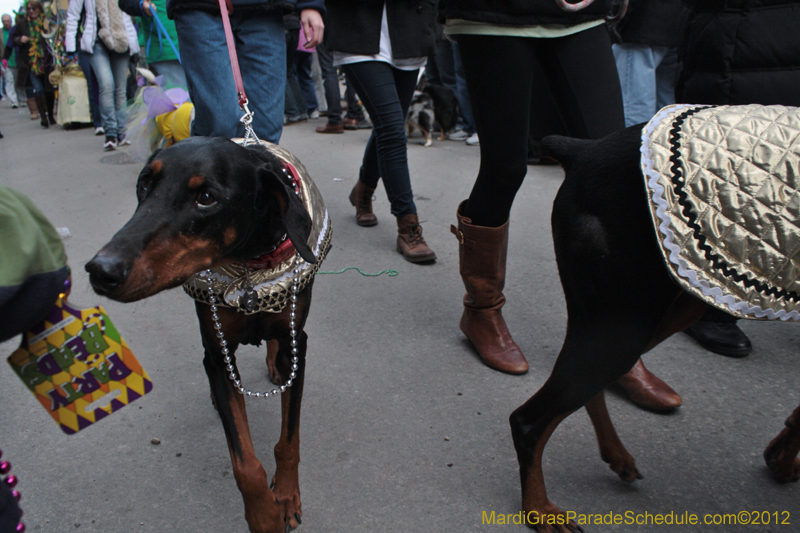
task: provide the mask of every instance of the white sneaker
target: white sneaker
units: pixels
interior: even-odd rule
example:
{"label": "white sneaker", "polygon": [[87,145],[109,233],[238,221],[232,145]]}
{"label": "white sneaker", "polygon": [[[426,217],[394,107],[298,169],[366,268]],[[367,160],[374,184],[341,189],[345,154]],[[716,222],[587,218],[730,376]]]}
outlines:
{"label": "white sneaker", "polygon": [[97,136],[104,135],[105,131],[103,127],[101,125],[100,127],[96,127],[94,131],[94,135]]}
{"label": "white sneaker", "polygon": [[320,115],[319,111],[315,109],[310,115],[309,113],[309,119],[314,120],[315,120],[320,118]]}
{"label": "white sneaker", "polygon": [[467,138],[466,137],[465,143],[470,146],[477,146],[479,145],[479,141],[478,134],[474,133]]}
{"label": "white sneaker", "polygon": [[117,141],[116,137],[110,136],[106,136],[105,141],[103,147],[105,152],[106,151],[112,151],[116,149],[117,145]]}
{"label": "white sneaker", "polygon": [[448,135],[447,139],[449,140],[460,141],[466,140],[469,136],[464,130],[458,130]]}

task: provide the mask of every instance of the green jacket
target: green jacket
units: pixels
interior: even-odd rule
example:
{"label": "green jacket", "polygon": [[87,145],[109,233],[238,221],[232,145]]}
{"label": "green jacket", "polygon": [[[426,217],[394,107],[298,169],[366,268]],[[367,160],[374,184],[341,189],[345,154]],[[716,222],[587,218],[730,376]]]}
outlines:
{"label": "green jacket", "polygon": [[[163,34],[160,46],[157,27],[155,22],[152,18],[144,16],[140,16],[138,20],[139,34],[139,41],[141,49],[146,55],[146,60],[148,64],[161,61],[174,60],[178,59]],[[151,0],[157,9],[156,14],[166,30],[176,49],[179,51],[178,40],[174,22],[167,17],[166,0]]]}
{"label": "green jacket", "polygon": [[[2,32],[3,36],[3,49],[8,43],[13,49],[13,43],[9,43],[9,38],[10,31],[3,28]],[[15,54],[12,53],[8,59],[8,64],[10,68],[16,68],[16,59]]]}
{"label": "green jacket", "polygon": [[61,292],[65,290],[64,283],[69,275],[66,253],[62,242],[57,232],[38,208],[25,195],[0,185],[0,343],[24,331],[44,318],[52,308]]}

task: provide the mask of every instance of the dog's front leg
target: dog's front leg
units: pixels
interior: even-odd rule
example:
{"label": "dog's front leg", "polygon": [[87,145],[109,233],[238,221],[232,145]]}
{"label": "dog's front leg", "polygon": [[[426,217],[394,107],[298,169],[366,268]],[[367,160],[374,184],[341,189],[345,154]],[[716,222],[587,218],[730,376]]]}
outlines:
{"label": "dog's front leg", "polygon": [[[275,496],[282,506],[285,522],[293,529],[301,523],[302,514],[298,473],[298,466],[300,458],[299,449],[299,434],[300,412],[303,391],[307,337],[306,333],[301,331],[297,338],[297,346],[298,362],[292,386],[281,394],[282,421],[280,438],[274,449],[276,464],[276,470],[273,480],[273,488]],[[276,364],[283,367],[282,376],[289,376],[285,366],[291,367],[290,356],[283,357],[284,354],[291,354],[291,348],[288,343],[281,343]],[[285,361],[290,361],[285,365],[281,365]]]}
{"label": "dog's front leg", "polygon": [[609,464],[610,468],[615,472],[625,481],[632,482],[643,477],[636,468],[634,459],[625,448],[618,436],[608,413],[603,391],[601,391],[585,406],[595,430],[602,460]]}
{"label": "dog's front leg", "polygon": [[[281,394],[282,421],[280,438],[274,449],[276,464],[276,471],[272,481],[274,493],[281,505],[284,519],[288,527],[295,528],[300,524],[302,515],[298,471],[300,457],[299,448],[299,430],[301,406],[304,383],[305,362],[307,347],[307,334],[303,331],[311,299],[311,283],[298,295],[294,316],[288,307],[270,323],[271,336],[277,338],[278,349],[274,361],[274,368],[278,375],[281,383],[285,384],[294,372],[293,385]],[[295,367],[292,361],[293,355],[290,332],[293,321],[296,334],[296,350],[297,362]]]}
{"label": "dog's front leg", "polygon": [[800,460],[796,457],[800,451],[800,405],[785,422],[785,427],[769,444],[764,453],[765,460],[774,477],[778,482],[785,483],[792,481],[798,481],[800,477]]}
{"label": "dog's front leg", "polygon": [[[209,381],[213,399],[224,428],[231,458],[232,466],[237,485],[242,495],[245,509],[245,517],[251,533],[285,533],[285,524],[280,505],[269,487],[266,471],[256,456],[251,439],[244,398],[235,388],[229,377],[213,324],[209,307],[198,303],[196,307],[201,326],[201,331],[205,352],[204,365]],[[219,318],[231,357],[238,346],[241,331],[246,319],[230,308],[218,308]],[[232,363],[235,367],[235,358]]]}

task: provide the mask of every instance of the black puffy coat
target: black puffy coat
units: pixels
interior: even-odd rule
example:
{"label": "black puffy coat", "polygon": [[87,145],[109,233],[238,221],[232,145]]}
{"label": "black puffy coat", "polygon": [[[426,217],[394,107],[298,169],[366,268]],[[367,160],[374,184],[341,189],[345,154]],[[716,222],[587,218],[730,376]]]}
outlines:
{"label": "black puffy coat", "polygon": [[616,25],[616,29],[623,43],[631,43],[672,48],[677,48],[680,42],[682,0],[630,0],[626,16]]}
{"label": "black puffy coat", "polygon": [[800,39],[797,34],[800,23],[800,3],[788,0],[694,0],[685,2],[689,10],[685,32],[678,54],[684,66],[675,92],[679,102],[704,104],[739,105],[754,103],[766,105],[778,104],[800,106]]}

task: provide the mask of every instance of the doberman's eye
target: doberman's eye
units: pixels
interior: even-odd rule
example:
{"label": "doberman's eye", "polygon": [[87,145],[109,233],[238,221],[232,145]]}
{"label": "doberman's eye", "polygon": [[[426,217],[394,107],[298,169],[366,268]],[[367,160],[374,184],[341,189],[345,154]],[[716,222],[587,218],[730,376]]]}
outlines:
{"label": "doberman's eye", "polygon": [[204,191],[199,193],[196,201],[199,206],[208,207],[216,203],[216,198],[208,191]]}
{"label": "doberman's eye", "polygon": [[145,179],[140,179],[138,185],[138,190],[137,192],[139,197],[142,198],[146,196],[150,189],[150,181]]}

